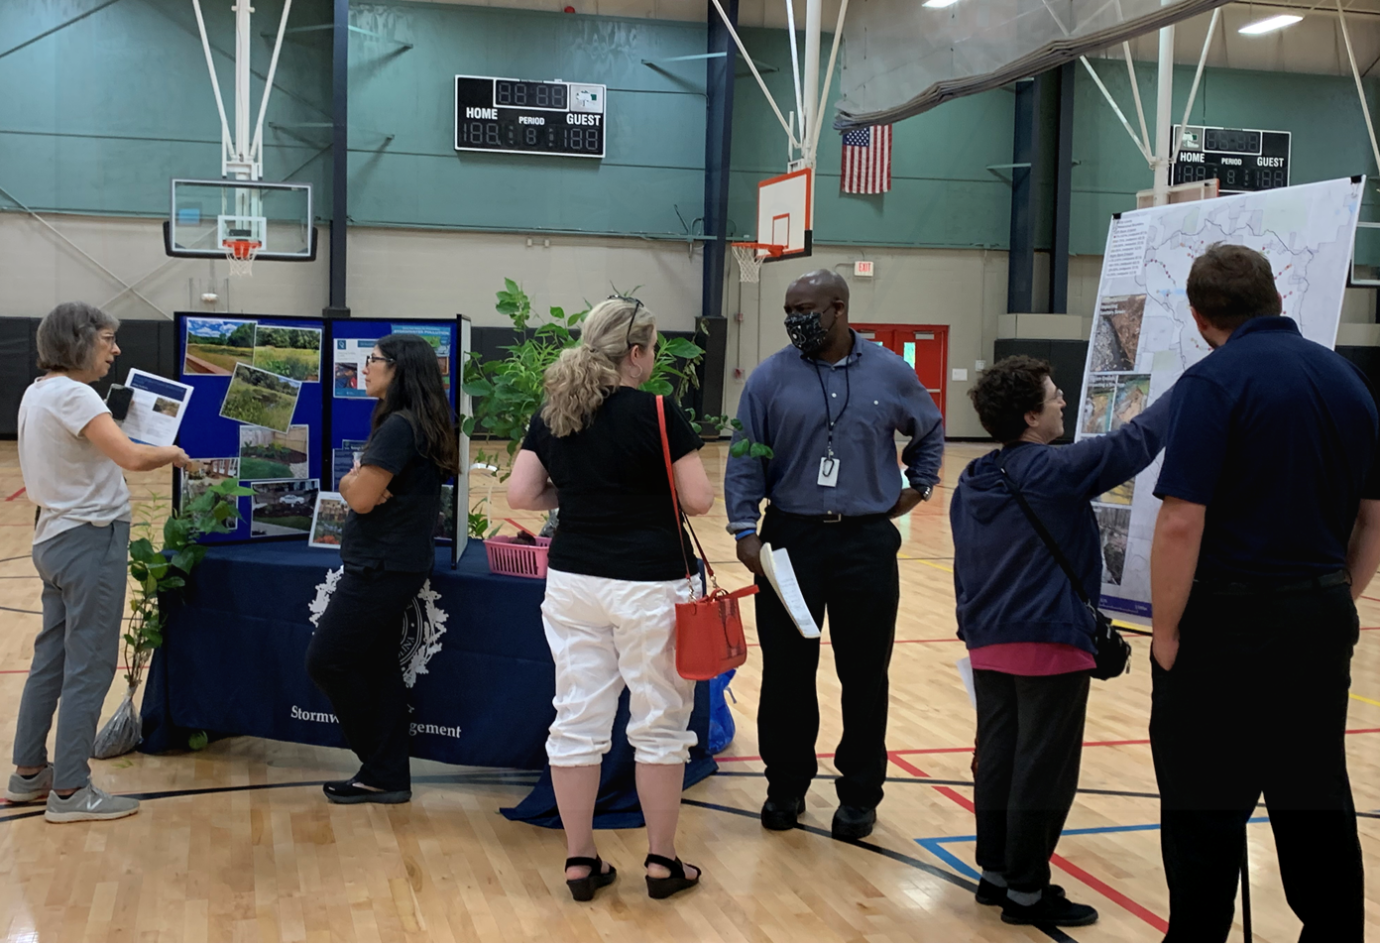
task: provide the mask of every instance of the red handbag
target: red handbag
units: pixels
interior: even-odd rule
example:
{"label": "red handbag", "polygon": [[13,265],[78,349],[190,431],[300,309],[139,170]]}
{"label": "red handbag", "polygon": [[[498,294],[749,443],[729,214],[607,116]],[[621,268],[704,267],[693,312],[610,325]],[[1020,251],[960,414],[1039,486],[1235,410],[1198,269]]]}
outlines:
{"label": "red handbag", "polygon": [[[682,524],[689,530],[713,591],[690,602],[677,604],[675,648],[677,673],[685,680],[706,681],[743,664],[746,660],[747,648],[738,600],[759,591],[755,585],[730,592],[720,588],[696,534],[679,506],[668,437],[664,398],[658,394],[656,401],[661,441],[678,533]],[[686,566],[686,578],[693,591],[693,574],[681,543]]]}

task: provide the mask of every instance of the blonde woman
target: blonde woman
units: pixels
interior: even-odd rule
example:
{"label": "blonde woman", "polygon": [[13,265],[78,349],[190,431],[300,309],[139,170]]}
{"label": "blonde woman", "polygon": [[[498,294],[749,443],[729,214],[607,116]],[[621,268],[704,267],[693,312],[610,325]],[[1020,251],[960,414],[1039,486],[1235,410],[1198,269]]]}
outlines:
{"label": "blonde woman", "polygon": [[[576,901],[588,901],[617,871],[598,857],[591,829],[603,755],[609,750],[615,711],[625,683],[630,692],[629,741],[635,750],[636,783],[648,831],[647,886],[651,898],[664,898],[699,882],[699,869],[676,858],[675,835],[688,751],[697,739],[689,729],[694,684],[677,676],[674,658],[675,605],[700,592],[685,580],[685,560],[695,555],[673,513],[654,396],[638,390],[654,369],[657,334],[653,315],[637,300],[615,297],[595,306],[584,322],[580,344],[565,351],[545,375],[546,403],[534,418],[508,484],[508,502],[515,509],[562,511],[551,547],[543,619],[556,670],[556,715],[547,744],[558,806],[567,837],[566,879]],[[666,411],[673,470],[682,508],[691,516],[708,512],[714,495],[698,453],[702,443],[681,410],[668,400]]]}

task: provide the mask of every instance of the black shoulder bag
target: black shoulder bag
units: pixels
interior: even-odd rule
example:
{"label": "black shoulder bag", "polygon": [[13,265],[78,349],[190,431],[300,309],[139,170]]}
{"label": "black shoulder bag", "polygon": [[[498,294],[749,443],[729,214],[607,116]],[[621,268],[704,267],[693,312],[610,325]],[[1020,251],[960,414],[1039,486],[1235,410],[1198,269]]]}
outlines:
{"label": "black shoulder bag", "polygon": [[1021,509],[1068,579],[1075,593],[1092,614],[1095,621],[1092,637],[1095,653],[1096,666],[1090,674],[1095,678],[1104,681],[1129,672],[1132,649],[1113,627],[1111,619],[1094,606],[1073,568],[1003,466],[1001,473]]}

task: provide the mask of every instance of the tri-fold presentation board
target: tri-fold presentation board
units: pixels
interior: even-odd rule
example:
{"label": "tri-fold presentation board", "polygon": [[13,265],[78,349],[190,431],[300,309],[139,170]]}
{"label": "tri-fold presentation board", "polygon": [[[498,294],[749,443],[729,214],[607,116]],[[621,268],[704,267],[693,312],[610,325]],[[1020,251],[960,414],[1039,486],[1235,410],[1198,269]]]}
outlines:
{"label": "tri-fold presentation board", "polygon": [[[239,498],[239,518],[233,531],[204,537],[207,543],[311,538],[319,493],[333,493],[368,439],[376,401],[364,391],[364,361],[378,339],[391,333],[414,333],[425,339],[435,350],[452,409],[467,407],[458,405],[461,365],[468,348],[468,320],[331,320],[267,316],[178,313],[179,379],[195,391],[186,407],[178,442],[202,470],[174,473],[174,499],[179,504],[223,480],[233,480],[254,490],[253,496]],[[444,488],[442,515],[437,524],[437,541],[454,545],[454,559],[464,548],[468,479],[464,471],[458,482],[452,478]],[[469,448],[461,435],[464,459]]]}

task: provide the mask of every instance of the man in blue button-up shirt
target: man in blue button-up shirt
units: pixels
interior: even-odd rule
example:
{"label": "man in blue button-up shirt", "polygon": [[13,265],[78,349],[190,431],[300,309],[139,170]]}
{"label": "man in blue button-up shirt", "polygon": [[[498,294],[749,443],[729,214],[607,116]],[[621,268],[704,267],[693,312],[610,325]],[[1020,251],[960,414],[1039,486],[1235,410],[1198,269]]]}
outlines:
{"label": "man in blue button-up shirt", "polygon": [[[796,826],[805,793],[817,772],[815,745],[820,720],[815,682],[820,640],[803,638],[762,573],[759,557],[763,542],[787,551],[816,624],[822,626],[827,611],[841,697],[844,736],[837,750],[839,808],[831,825],[836,839],[859,839],[871,833],[887,767],[885,738],[888,704],[888,671],[899,599],[898,551],[901,535],[890,522],[930,497],[942,459],[944,436],[940,412],[910,366],[897,355],[856,335],[848,326],[848,286],[836,272],[817,269],[790,285],[785,300],[786,324],[793,345],[770,356],[750,376],[739,403],[740,436],[771,447],[771,460],[744,456],[728,460],[725,489],[731,531],[738,540],[738,558],[759,577],[755,616],[764,662],[757,732],[769,786],[761,817],[765,828],[783,830]],[[911,438],[901,454],[909,486],[903,487],[896,456],[896,432]],[[770,500],[759,539],[757,524],[762,499]]]}

